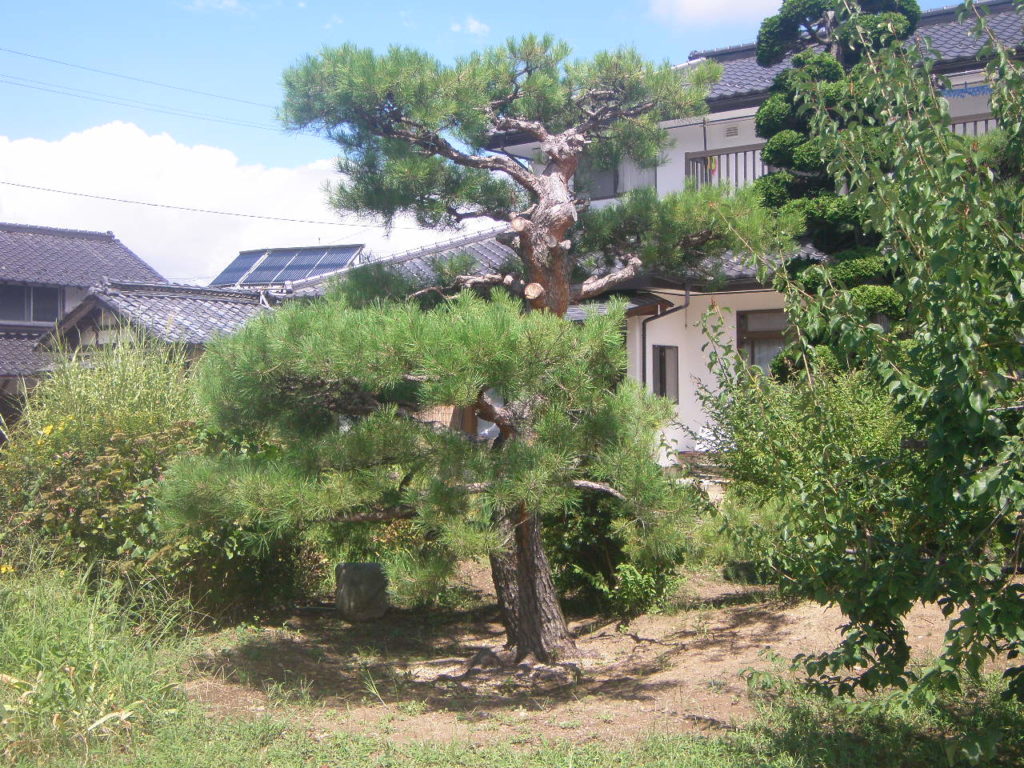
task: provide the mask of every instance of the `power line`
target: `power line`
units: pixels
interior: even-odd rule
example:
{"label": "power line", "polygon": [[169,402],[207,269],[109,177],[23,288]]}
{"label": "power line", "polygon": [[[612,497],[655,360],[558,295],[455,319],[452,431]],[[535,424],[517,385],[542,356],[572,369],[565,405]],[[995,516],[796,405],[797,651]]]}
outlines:
{"label": "power line", "polygon": [[[197,213],[274,221],[329,226],[355,227],[359,229],[384,229],[383,225],[379,226],[315,220],[307,220],[242,213],[221,211],[134,200],[124,199],[24,184],[0,179],[0,184],[26,189],[100,200],[104,201]],[[413,231],[422,231],[415,227],[400,227],[396,226],[392,229],[401,229]]]}
{"label": "power line", "polygon": [[62,94],[64,91],[73,92],[67,95],[83,94],[115,100],[113,103],[129,106],[138,106],[144,108],[153,108],[163,111],[169,111],[184,116],[227,121],[238,124],[274,130],[280,130],[271,125],[250,120],[222,117],[208,114],[139,100],[65,85],[0,73],[0,77],[12,81],[19,81],[8,83],[13,84],[25,83],[59,89]]}
{"label": "power line", "polygon": [[[280,133],[280,129],[266,125],[261,125],[256,123],[206,115],[152,105],[141,106],[147,102],[138,102],[134,100],[122,100],[117,97],[108,97],[104,95],[94,96],[85,94],[97,92],[84,91],[80,93],[75,93],[67,87],[20,78],[12,79],[12,76],[0,74],[0,83],[61,95],[136,109],[230,125],[237,127],[244,127]],[[43,83],[40,85],[34,85],[30,83]],[[20,79],[26,82],[15,82]]]}
{"label": "power line", "polygon": [[99,69],[6,48],[0,46],[0,52],[3,52],[24,57],[53,63],[77,69],[101,74],[188,93],[255,106],[275,109],[276,106],[247,100],[169,84],[114,72]]}

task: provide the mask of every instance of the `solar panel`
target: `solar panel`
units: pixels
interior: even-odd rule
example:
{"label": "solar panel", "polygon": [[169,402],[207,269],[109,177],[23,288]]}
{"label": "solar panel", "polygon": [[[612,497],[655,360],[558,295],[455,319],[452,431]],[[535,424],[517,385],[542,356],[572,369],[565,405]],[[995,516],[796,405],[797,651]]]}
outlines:
{"label": "solar panel", "polygon": [[347,267],[353,260],[360,250],[361,246],[355,245],[348,245],[330,249],[325,253],[320,261],[310,270],[309,277],[320,275]]}
{"label": "solar panel", "polygon": [[267,284],[275,282],[276,277],[287,265],[293,257],[292,252],[284,253],[270,253],[245,279],[245,284]]}
{"label": "solar panel", "polygon": [[215,278],[211,285],[231,285],[239,282],[243,285],[261,285],[282,284],[287,281],[294,282],[339,270],[349,265],[361,249],[362,245],[342,245],[338,246],[269,249],[265,251],[250,251],[241,253],[222,273]]}
{"label": "solar panel", "polygon": [[231,285],[236,283],[253,265],[264,252],[244,252],[239,254],[210,284],[215,286],[220,285]]}
{"label": "solar panel", "polygon": [[277,277],[277,281],[296,281],[306,278],[324,257],[324,251],[317,249],[318,250],[300,252],[296,254],[285,270]]}

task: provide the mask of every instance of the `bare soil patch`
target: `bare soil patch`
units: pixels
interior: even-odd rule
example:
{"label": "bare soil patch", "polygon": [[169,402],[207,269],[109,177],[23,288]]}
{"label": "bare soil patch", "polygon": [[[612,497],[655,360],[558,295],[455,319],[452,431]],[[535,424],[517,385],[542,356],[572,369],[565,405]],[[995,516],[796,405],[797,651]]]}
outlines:
{"label": "bare soil patch", "polygon": [[[579,663],[560,665],[491,665],[504,637],[494,604],[486,568],[468,566],[460,586],[466,605],[460,609],[425,611],[392,610],[385,618],[370,624],[350,625],[327,613],[301,613],[276,626],[234,628],[204,638],[207,650],[197,658],[188,693],[216,715],[263,714],[287,707],[291,718],[305,723],[312,737],[338,731],[386,736],[397,742],[436,741],[535,743],[544,740],[619,742],[652,734],[732,729],[752,717],[753,709],[743,674],[751,669],[787,673],[787,661],[797,654],[825,650],[837,644],[841,613],[812,604],[780,601],[770,588],[732,584],[712,575],[691,577],[668,613],[641,617],[625,626],[605,618],[575,617],[571,624],[584,657]],[[917,606],[906,622],[915,654],[923,661],[939,648],[946,623],[936,606]]]}

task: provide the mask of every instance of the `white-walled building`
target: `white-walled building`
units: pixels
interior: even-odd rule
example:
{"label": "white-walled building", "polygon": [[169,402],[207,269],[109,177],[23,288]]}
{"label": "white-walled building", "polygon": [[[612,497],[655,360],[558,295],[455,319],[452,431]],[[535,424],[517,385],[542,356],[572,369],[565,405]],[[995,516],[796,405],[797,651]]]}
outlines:
{"label": "white-walled building", "polygon": [[[722,311],[722,333],[756,364],[765,367],[782,347],[786,323],[782,295],[756,281],[753,271],[735,263],[727,265],[726,279],[711,291],[681,275],[677,284],[642,279],[628,285],[663,300],[627,319],[628,374],[677,402],[677,421],[666,430],[665,438],[678,452],[698,451],[703,448],[700,436],[707,422],[696,393],[701,384],[712,385],[702,318],[713,304]],[[628,162],[613,170],[589,174],[587,188],[596,205],[612,204],[616,197],[638,187],[655,186],[660,196],[695,186],[723,183],[740,188],[772,170],[762,163],[760,150],[765,142],[755,134],[754,116],[777,74],[788,66],[788,59],[774,67],[758,67],[754,43],[729,48],[691,53],[689,63],[711,58],[723,66],[723,76],[710,92],[707,115],[663,124],[674,142],[662,166],[643,170]],[[941,57],[933,71],[949,76],[950,86],[945,92],[955,133],[978,136],[995,127],[989,107],[990,88],[984,83],[983,66],[976,57],[983,41],[970,34],[973,23],[956,21],[957,6],[923,12],[915,36],[928,38]],[[978,3],[988,11],[990,28],[1003,42],[1015,47],[1024,44],[1024,19],[1010,0]],[[529,144],[505,147],[510,152],[530,157]]]}

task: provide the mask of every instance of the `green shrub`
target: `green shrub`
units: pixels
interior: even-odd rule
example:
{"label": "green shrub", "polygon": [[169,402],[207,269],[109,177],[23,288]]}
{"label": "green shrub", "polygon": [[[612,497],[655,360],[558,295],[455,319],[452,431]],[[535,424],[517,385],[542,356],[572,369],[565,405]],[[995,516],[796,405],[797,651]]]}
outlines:
{"label": "green shrub", "polygon": [[762,160],[766,165],[779,167],[792,165],[793,154],[796,149],[807,141],[807,137],[793,130],[783,130],[771,137],[762,148],[761,153]]}
{"label": "green shrub", "polygon": [[830,269],[830,276],[835,283],[848,287],[869,283],[883,283],[891,280],[892,273],[883,256],[878,254],[876,250],[868,248],[857,248],[835,254],[833,258],[835,262]]}
{"label": "green shrub", "polygon": [[802,131],[806,129],[806,121],[801,121],[794,117],[792,107],[786,95],[781,93],[774,93],[765,100],[759,108],[755,115],[755,127],[756,135],[763,138],[769,138],[783,130],[790,129]]}
{"label": "green shrub", "polygon": [[83,561],[127,574],[159,574],[171,592],[190,595],[198,606],[213,613],[240,610],[293,591],[300,548],[296,542],[279,538],[263,548],[255,560],[239,557],[247,548],[253,532],[240,525],[195,530],[168,537],[157,520],[155,509],[156,484],[172,459],[196,452],[215,439],[196,424],[197,406],[184,352],[125,331],[118,345],[60,358],[51,374],[30,392],[23,414],[0,453],[0,518],[39,536],[56,560],[72,564]]}
{"label": "green shrub", "polygon": [[829,193],[820,195],[808,201],[806,209],[808,235],[815,247],[824,252],[831,254],[857,246],[860,235],[860,216],[853,202],[845,196]]}
{"label": "green shrub", "polygon": [[792,175],[784,171],[777,171],[762,176],[755,180],[752,185],[764,206],[771,208],[778,208],[790,201],[790,187],[794,179]]}
{"label": "green shrub", "polygon": [[791,165],[795,170],[806,173],[824,174],[826,170],[826,160],[822,143],[819,139],[812,138],[794,146],[791,156]]}
{"label": "green shrub", "polygon": [[894,320],[902,318],[906,311],[906,301],[891,285],[859,285],[849,289],[849,294],[855,307],[869,317],[880,314]]}
{"label": "green shrub", "polygon": [[736,378],[727,394],[705,395],[704,403],[715,423],[713,438],[723,468],[734,481],[745,484],[749,494],[758,488],[767,497],[773,496],[782,474],[786,475],[785,487],[791,487],[803,477],[829,476],[834,485],[864,489],[864,503],[879,510],[898,506],[879,498],[868,498],[880,492],[897,499],[908,480],[902,443],[914,432],[907,416],[898,414],[889,396],[866,373],[855,371],[831,374],[824,369],[836,359],[824,351],[810,353],[820,361],[813,389],[800,379],[778,384],[755,374],[753,379]]}

